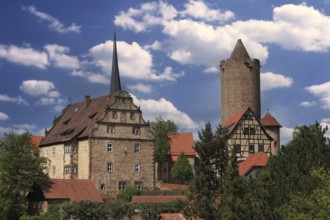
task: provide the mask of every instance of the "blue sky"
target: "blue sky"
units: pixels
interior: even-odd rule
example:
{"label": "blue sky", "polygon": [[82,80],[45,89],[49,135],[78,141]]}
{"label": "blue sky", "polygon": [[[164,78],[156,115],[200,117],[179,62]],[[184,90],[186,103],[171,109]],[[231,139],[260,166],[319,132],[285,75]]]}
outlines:
{"label": "blue sky", "polygon": [[93,1],[88,0],[64,1],[32,1],[2,0],[0,4],[0,72],[2,81],[0,89],[0,134],[11,131],[21,132],[26,130],[36,135],[42,134],[43,130],[51,127],[53,118],[59,115],[66,104],[82,101],[86,94],[96,98],[109,92],[112,53],[113,33],[117,32],[117,42],[121,79],[123,88],[132,94],[137,105],[141,106],[145,119],[152,120],[158,116],[175,121],[178,125],[181,131],[191,131],[195,133],[209,120],[214,126],[220,122],[220,85],[219,62],[229,57],[238,39],[242,39],[251,57],[261,59],[262,116],[269,110],[283,126],[281,135],[283,144],[290,138],[294,127],[319,121],[324,125],[330,124],[330,4],[330,0],[300,1],[275,1],[253,0],[237,1],[220,0],[214,1],[136,1],[132,0],[112,1],[105,0]]}

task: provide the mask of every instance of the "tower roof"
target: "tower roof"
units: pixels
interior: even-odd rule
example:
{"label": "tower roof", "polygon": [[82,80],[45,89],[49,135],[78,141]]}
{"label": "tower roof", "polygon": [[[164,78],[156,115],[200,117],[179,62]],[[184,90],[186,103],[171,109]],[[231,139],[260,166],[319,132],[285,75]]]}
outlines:
{"label": "tower roof", "polygon": [[276,120],[274,116],[272,116],[268,111],[265,116],[262,118],[261,123],[264,127],[282,127],[280,123]]}
{"label": "tower roof", "polygon": [[119,72],[118,59],[117,53],[116,40],[116,33],[114,33],[113,51],[112,64],[111,82],[110,89],[110,93],[116,92],[121,90],[120,76]]}
{"label": "tower roof", "polygon": [[239,60],[250,59],[250,57],[248,53],[241,40],[242,39],[238,39],[238,40],[234,49],[231,55],[230,59],[235,59]]}

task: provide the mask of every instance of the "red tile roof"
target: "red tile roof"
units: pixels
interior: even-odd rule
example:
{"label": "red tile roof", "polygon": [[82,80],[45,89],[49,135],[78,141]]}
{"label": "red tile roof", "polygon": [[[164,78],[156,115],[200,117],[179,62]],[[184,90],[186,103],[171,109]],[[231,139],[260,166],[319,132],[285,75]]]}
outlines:
{"label": "red tile roof", "polygon": [[267,165],[268,161],[269,158],[267,154],[263,153],[257,153],[250,155],[247,159],[239,164],[239,173],[241,176],[245,175],[254,167],[264,167]]}
{"label": "red tile roof", "polygon": [[228,130],[228,133],[231,133],[234,129],[239,121],[243,116],[250,108],[246,107],[248,108],[245,108],[229,119],[222,125],[223,128]]}
{"label": "red tile roof", "polygon": [[39,149],[38,148],[41,141],[44,137],[45,136],[31,136],[31,140],[33,145],[33,150]]}
{"label": "red tile roof", "polygon": [[282,127],[280,123],[276,120],[274,116],[272,116],[268,111],[265,116],[262,118],[261,123],[262,125],[266,127],[269,126],[278,127]]}
{"label": "red tile roof", "polygon": [[186,133],[180,133],[170,134],[169,137],[171,140],[171,147],[170,152],[173,161],[176,161],[177,158],[182,151],[186,156],[192,156],[196,154],[195,150],[193,149],[194,145],[194,143],[193,134],[190,132]]}
{"label": "red tile roof", "polygon": [[95,187],[92,181],[88,179],[52,179],[51,182],[50,188],[46,190],[43,190],[43,192],[45,199],[67,199],[71,201],[78,201],[87,200],[92,201],[103,202],[101,195]]}
{"label": "red tile roof", "polygon": [[158,216],[157,220],[184,220],[186,219],[182,214],[176,213],[162,213]]}
{"label": "red tile roof", "polygon": [[132,199],[132,203],[158,203],[171,201],[180,200],[187,200],[187,197],[185,196],[133,196]]}
{"label": "red tile roof", "polygon": [[75,137],[78,138],[83,138],[88,136],[90,131],[95,125],[96,119],[99,119],[103,116],[105,107],[113,103],[115,96],[119,93],[111,93],[111,94],[91,99],[86,96],[85,101],[68,105],[63,111],[62,115],[57,118],[51,129],[43,140],[41,141],[40,146],[63,142],[68,141]]}

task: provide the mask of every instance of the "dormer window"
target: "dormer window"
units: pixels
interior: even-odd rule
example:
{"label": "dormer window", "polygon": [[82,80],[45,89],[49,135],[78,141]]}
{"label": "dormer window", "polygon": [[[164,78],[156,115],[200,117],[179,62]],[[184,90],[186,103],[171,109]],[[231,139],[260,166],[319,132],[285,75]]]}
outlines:
{"label": "dormer window", "polygon": [[63,122],[64,125],[66,125],[70,122],[71,118],[68,119]]}

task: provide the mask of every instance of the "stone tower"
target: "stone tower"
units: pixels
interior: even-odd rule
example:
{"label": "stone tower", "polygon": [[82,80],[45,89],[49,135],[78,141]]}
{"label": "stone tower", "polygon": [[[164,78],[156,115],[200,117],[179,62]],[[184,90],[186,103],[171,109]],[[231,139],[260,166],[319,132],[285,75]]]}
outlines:
{"label": "stone tower", "polygon": [[227,120],[241,111],[245,108],[250,107],[258,119],[260,119],[260,61],[257,59],[251,59],[243,44],[239,38],[230,58],[226,60],[222,60],[220,63],[221,75],[221,124],[225,124]]}

